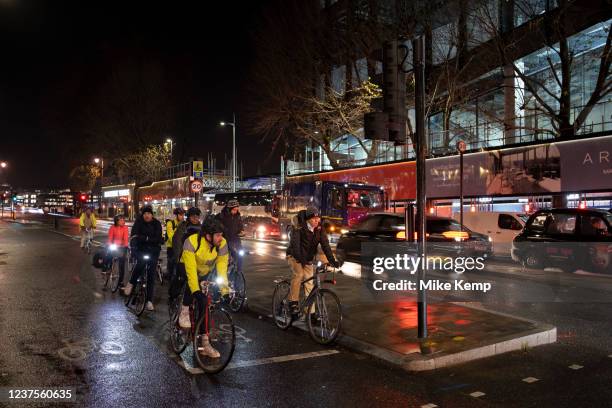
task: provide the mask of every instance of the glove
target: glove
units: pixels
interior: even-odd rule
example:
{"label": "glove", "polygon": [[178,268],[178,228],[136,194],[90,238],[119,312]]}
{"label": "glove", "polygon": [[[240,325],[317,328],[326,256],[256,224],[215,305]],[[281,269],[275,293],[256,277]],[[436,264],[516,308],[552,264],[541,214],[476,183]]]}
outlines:
{"label": "glove", "polygon": [[335,269],[336,267],[336,269],[341,267],[341,263],[336,260],[334,260],[330,262],[330,266],[331,264]]}

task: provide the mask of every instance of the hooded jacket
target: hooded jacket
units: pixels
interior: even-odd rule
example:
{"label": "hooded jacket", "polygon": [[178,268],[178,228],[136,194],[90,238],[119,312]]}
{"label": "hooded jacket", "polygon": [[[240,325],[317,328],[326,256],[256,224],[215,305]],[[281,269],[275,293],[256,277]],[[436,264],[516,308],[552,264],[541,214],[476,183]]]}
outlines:
{"label": "hooded jacket", "polygon": [[232,216],[231,211],[228,207],[224,207],[222,211],[216,216],[218,220],[223,224],[224,230],[223,235],[230,245],[234,243],[239,243],[241,240],[239,234],[244,230],[244,226],[241,217],[240,213]]}

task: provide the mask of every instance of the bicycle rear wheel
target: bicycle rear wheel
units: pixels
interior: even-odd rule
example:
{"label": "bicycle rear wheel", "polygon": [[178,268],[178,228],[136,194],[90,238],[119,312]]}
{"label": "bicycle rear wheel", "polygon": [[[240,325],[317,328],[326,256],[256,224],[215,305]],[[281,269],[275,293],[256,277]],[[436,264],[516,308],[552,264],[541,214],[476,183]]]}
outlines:
{"label": "bicycle rear wheel", "polygon": [[229,304],[230,309],[234,312],[239,312],[242,308],[246,300],[246,281],[244,276],[242,272],[235,271],[232,284],[234,292]]}
{"label": "bicycle rear wheel", "polygon": [[315,307],[312,314],[306,314],[306,318],[311,338],[318,343],[324,345],[329,344],[335,341],[341,329],[342,319],[342,314],[341,305],[338,297],[333,291],[326,289],[320,289],[308,306]]}
{"label": "bicycle rear wheel", "polygon": [[122,261],[118,258],[114,258],[113,260],[111,269],[110,273],[111,289],[112,293],[115,293],[118,289],[120,285],[122,282],[119,281],[119,274],[120,266],[119,262],[121,262]]}
{"label": "bicycle rear wheel", "polygon": [[290,326],[292,322],[292,314],[289,308],[288,294],[289,296],[290,285],[288,281],[284,280],[277,283],[273,294],[272,313],[275,325],[284,330]]}
{"label": "bicycle rear wheel", "polygon": [[[210,374],[215,374],[223,370],[231,360],[235,347],[235,328],[230,314],[222,308],[215,306],[205,308],[205,313],[199,319],[196,325],[193,339],[194,355],[196,361],[203,371]],[[210,346],[219,353],[219,357],[213,357],[203,354],[201,345],[207,335]]]}

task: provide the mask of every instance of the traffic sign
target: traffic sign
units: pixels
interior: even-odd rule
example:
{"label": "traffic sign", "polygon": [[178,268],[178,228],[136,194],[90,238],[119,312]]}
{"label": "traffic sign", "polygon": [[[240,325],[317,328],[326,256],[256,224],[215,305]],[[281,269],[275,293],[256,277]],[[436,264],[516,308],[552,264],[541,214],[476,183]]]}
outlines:
{"label": "traffic sign", "polygon": [[203,188],[203,184],[201,180],[194,180],[190,182],[190,187],[191,191],[195,193],[199,193],[202,189]]}
{"label": "traffic sign", "polygon": [[466,149],[466,142],[462,140],[459,140],[456,145],[457,149],[460,153],[464,153]]}
{"label": "traffic sign", "polygon": [[204,169],[203,162],[204,161],[193,161],[192,169],[193,171],[193,177],[197,179],[199,178],[199,179],[203,178]]}

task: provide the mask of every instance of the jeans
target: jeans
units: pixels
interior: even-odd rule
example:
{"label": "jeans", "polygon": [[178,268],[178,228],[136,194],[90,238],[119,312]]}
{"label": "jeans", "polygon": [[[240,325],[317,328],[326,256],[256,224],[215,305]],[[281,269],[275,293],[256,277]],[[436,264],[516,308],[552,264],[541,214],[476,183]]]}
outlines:
{"label": "jeans", "polygon": [[[147,286],[146,301],[153,301],[154,293],[154,288],[156,277],[156,269],[157,263],[159,256],[159,252],[147,253],[138,252],[136,255],[136,264],[130,280],[130,284],[135,285],[138,279],[143,272],[147,264],[149,267],[147,281]],[[143,260],[143,255],[149,255],[150,258],[147,260]]]}
{"label": "jeans", "polygon": [[80,247],[83,248],[85,247],[85,244],[88,238],[93,240],[93,229],[90,229],[88,232],[86,229],[82,229],[81,232],[81,242]]}

